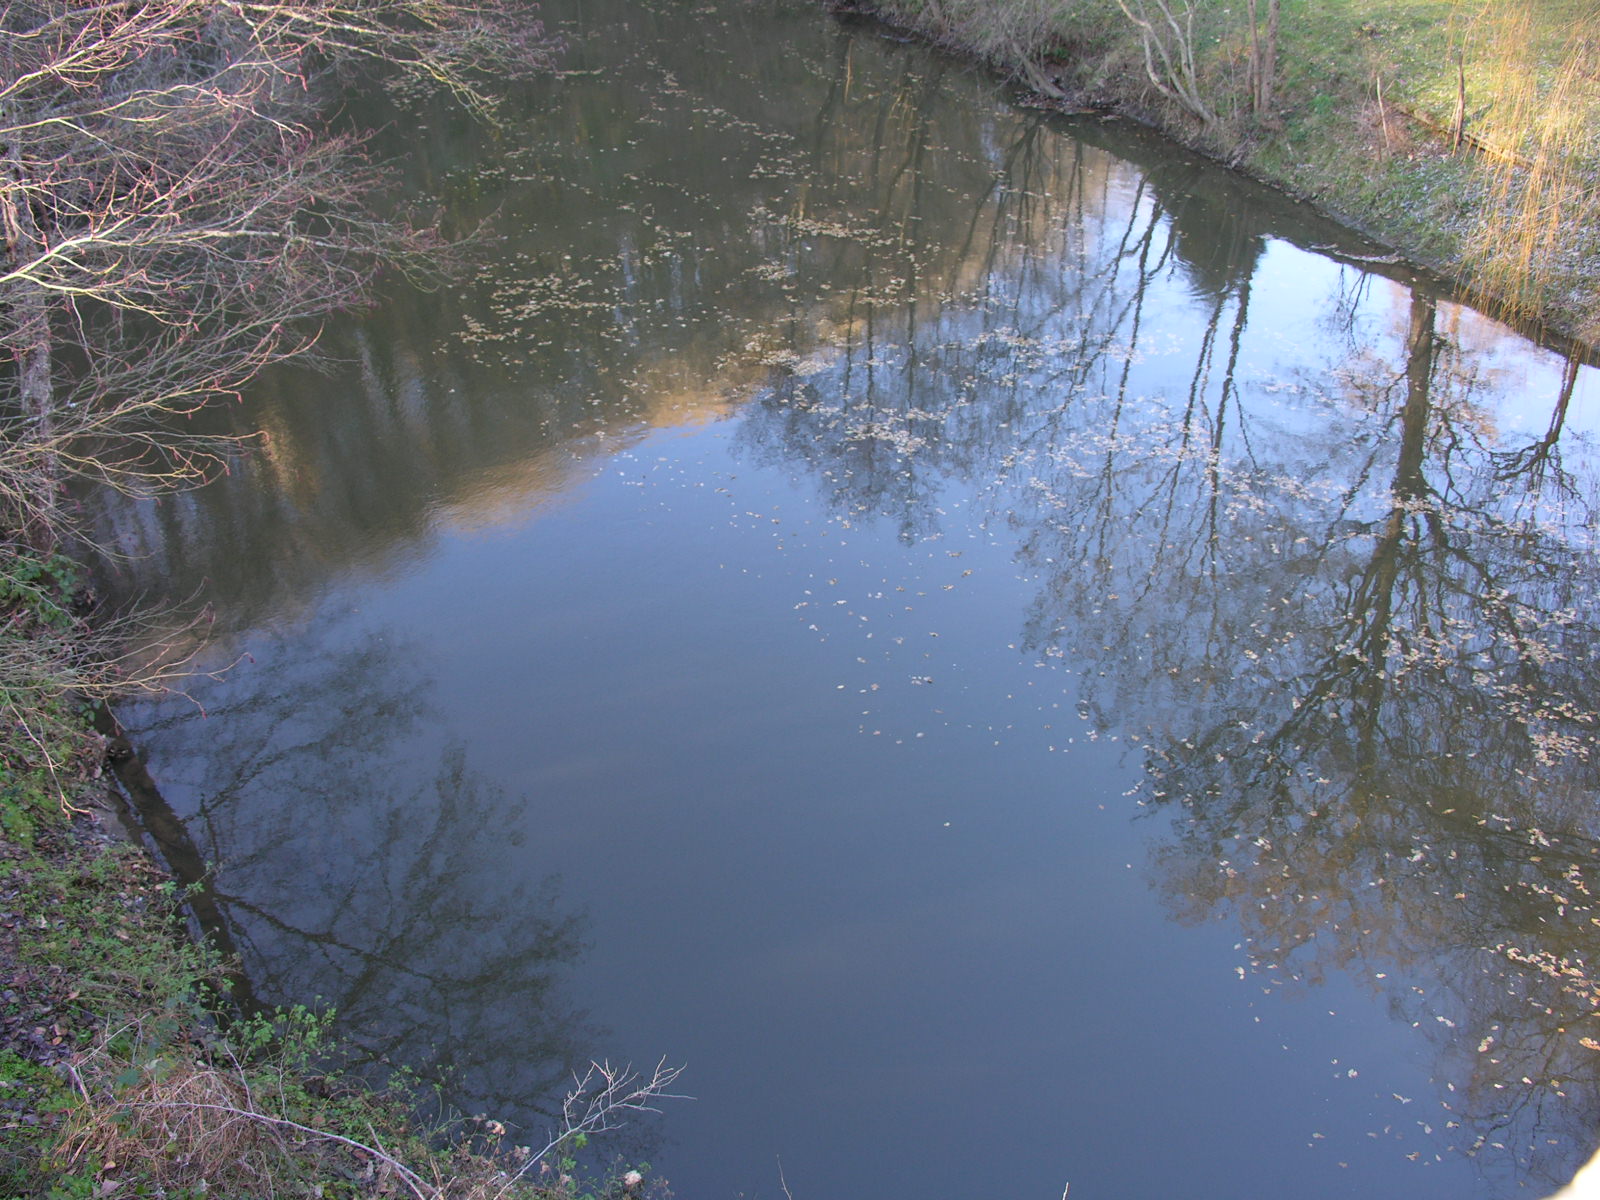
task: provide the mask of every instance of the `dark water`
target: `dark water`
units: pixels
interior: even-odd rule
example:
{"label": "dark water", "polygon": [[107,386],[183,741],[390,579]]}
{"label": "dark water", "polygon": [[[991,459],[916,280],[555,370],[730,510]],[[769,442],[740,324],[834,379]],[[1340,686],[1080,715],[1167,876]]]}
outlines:
{"label": "dark water", "polygon": [[570,40],[561,75],[525,94],[500,132],[434,111],[396,123],[414,181],[463,225],[492,213],[503,237],[474,281],[393,301],[328,338],[345,363],[328,375],[279,372],[232,418],[267,431],[260,453],[206,491],[146,508],[103,502],[99,520],[127,595],[214,602],[220,615],[190,694],[124,714],[205,859],[254,987],[267,1000],[332,1002],[362,1046],[443,1074],[455,1103],[539,1132],[566,1071],[592,1057],[686,1063],[685,1101],[615,1145],[650,1160],[684,1198],[885,1196],[1274,1197],[1533,1195],[1570,1173],[1600,1135],[1596,763],[1595,372],[1512,334],[1291,206],[1118,124],[1044,115],[950,62],[797,3],[547,0],[544,16]]}

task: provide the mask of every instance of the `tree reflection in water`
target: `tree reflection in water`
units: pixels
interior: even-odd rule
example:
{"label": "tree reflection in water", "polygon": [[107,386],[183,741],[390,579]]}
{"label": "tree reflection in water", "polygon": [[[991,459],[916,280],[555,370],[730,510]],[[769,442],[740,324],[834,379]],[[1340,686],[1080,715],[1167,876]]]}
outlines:
{"label": "tree reflection in water", "polygon": [[[327,604],[328,579],[395,571],[443,528],[518,520],[589,475],[588,459],[659,429],[738,414],[731,438],[749,459],[783,465],[841,521],[879,518],[912,543],[954,524],[952,499],[1014,550],[1033,587],[1017,645],[1063,675],[1085,725],[1137,746],[1156,886],[1178,918],[1237,922],[1262,987],[1309,986],[1336,970],[1363,981],[1433,1040],[1440,1092],[1397,1116],[1437,1132],[1428,1149],[1504,1143],[1491,1169],[1559,1176],[1543,1140],[1572,1130],[1559,1159],[1591,1143],[1600,1101],[1593,902],[1595,674],[1594,453],[1572,417],[1580,367],[1568,361],[1535,433],[1502,428],[1510,392],[1491,327],[1396,270],[1387,278],[1290,249],[1336,236],[1303,217],[1263,210],[1232,179],[1130,138],[1109,155],[1093,122],[1068,137],[1038,114],[942,100],[954,77],[839,36],[827,57],[767,56],[756,33],[704,45],[612,28],[621,10],[586,3],[600,43],[629,46],[626,89],[575,72],[525,139],[469,181],[518,228],[506,262],[455,297],[407,298],[345,334],[354,368],[338,405],[287,375],[268,382],[251,413],[273,432],[263,460],[167,510],[108,509],[101,540],[150,554],[127,568],[137,590],[189,593],[211,578],[222,609],[277,620]],[[206,701],[217,718],[200,757],[170,762],[164,784],[197,800],[184,815],[219,862],[219,887],[262,992],[333,1000],[376,1053],[423,1062],[437,1045],[487,1108],[555,1077],[589,1033],[559,1002],[559,967],[577,956],[579,928],[550,894],[476,869],[520,805],[476,776],[416,700],[421,655],[382,645],[352,617],[341,630],[274,634],[274,679],[237,675]],[[418,148],[419,171],[473,217],[448,131],[433,127]],[[315,823],[276,797],[317,796]],[[650,6],[628,6],[627,21],[671,23]]]}
{"label": "tree reflection in water", "polygon": [[[507,795],[473,771],[460,744],[436,739],[417,677],[419,652],[355,630],[346,621],[275,636],[255,649],[275,665],[270,683],[244,663],[208,693],[207,738],[198,752],[192,738],[162,772],[167,794],[195,798],[181,818],[215,864],[211,893],[260,1003],[319,1001],[333,1008],[361,1063],[417,1066],[452,1104],[538,1129],[577,1067],[587,1062],[595,1032],[562,999],[562,979],[583,951],[583,917],[563,911],[555,877],[532,886],[519,874],[484,872],[479,864],[498,861],[508,838],[515,844],[525,800]],[[167,731],[194,724],[193,707],[176,700],[140,737],[159,751]]]}
{"label": "tree reflection in water", "polygon": [[[1512,1146],[1548,1181],[1571,1169],[1572,1147],[1544,1156],[1559,1134],[1592,1145],[1600,1098],[1600,907],[1596,906],[1597,766],[1590,753],[1600,701],[1593,495],[1562,462],[1563,434],[1579,366],[1567,361],[1545,435],[1520,441],[1497,428],[1503,392],[1490,346],[1473,349],[1462,311],[1424,290],[1347,276],[1325,322],[1334,355],[1322,369],[1278,377],[1245,362],[1257,247],[1240,256],[1194,263],[1156,173],[1140,183],[1120,230],[1088,213],[1097,182],[1083,170],[1050,179],[1055,224],[1035,244],[1037,259],[1072,260],[1073,272],[990,257],[932,305],[885,296],[869,282],[837,299],[832,345],[774,382],[740,430],[752,457],[803,461],[837,512],[892,519],[908,540],[936,531],[948,489],[979,487],[991,518],[1013,532],[1038,591],[1024,628],[1024,648],[1080,675],[1080,716],[1143,747],[1147,778],[1138,802],[1171,818],[1151,853],[1156,884],[1179,919],[1238,921],[1264,988],[1314,984],[1334,969],[1364,980],[1437,1045],[1439,1097],[1420,1122],[1459,1151]],[[988,223],[1027,222],[1035,193],[1025,133],[1007,158],[1012,184],[979,200]],[[1150,319],[1151,283],[1173,269],[1187,273],[1205,317],[1199,328]],[[1385,329],[1385,295],[1399,321]]]}

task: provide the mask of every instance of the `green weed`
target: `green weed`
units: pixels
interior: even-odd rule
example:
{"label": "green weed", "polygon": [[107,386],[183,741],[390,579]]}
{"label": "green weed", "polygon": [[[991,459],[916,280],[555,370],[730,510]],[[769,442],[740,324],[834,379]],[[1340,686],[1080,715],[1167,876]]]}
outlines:
{"label": "green weed", "polygon": [[0,1050],[0,1110],[9,1126],[4,1137],[0,1137],[0,1196],[20,1196],[38,1178],[41,1163],[49,1152],[55,1137],[52,1118],[70,1108],[75,1098],[63,1076],[50,1068],[26,1059],[10,1049]]}
{"label": "green weed", "polygon": [[78,565],[61,555],[46,555],[0,546],[0,833],[17,844],[31,844],[42,823],[58,821],[70,805],[65,792],[89,744],[87,709],[70,695],[70,668],[79,622],[71,607],[82,582]]}

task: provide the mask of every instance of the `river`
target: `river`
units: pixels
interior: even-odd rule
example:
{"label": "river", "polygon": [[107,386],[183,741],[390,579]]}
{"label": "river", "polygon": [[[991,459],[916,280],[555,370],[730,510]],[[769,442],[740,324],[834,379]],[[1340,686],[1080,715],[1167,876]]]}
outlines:
{"label": "river", "polygon": [[569,1072],[589,1060],[685,1063],[681,1100],[607,1144],[694,1198],[959,1197],[1491,1197],[1543,1194],[1600,1141],[1600,908],[1595,905],[1599,384],[1587,363],[1527,340],[1318,217],[1120,121],[1046,113],[962,64],[796,0],[545,0],[545,22],[568,41],[556,75],[518,91],[499,130],[439,106],[390,119],[409,183],[460,229],[490,220],[497,237],[471,276],[433,293],[395,284],[378,310],[329,330],[330,370],[280,369],[216,421],[265,435],[217,484],[161,503],[90,498],[113,590],[154,610],[215,606],[190,687],[122,714],[201,859],[254,993],[269,1002],[327,1002],[364,1052],[441,1079],[449,1102],[538,1136]]}

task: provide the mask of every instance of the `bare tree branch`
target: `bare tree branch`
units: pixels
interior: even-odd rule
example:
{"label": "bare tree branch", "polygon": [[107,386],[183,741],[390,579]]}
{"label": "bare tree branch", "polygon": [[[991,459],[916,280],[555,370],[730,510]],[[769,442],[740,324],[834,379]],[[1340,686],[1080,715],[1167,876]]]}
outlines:
{"label": "bare tree branch", "polygon": [[564,1098],[560,1123],[542,1148],[530,1154],[508,1180],[502,1194],[520,1177],[558,1148],[568,1144],[581,1135],[586,1137],[620,1128],[629,1114],[658,1112],[657,1102],[668,1099],[688,1099],[668,1091],[683,1071],[683,1066],[667,1066],[663,1057],[647,1077],[629,1065],[617,1069],[607,1061],[591,1062],[583,1077],[575,1077],[573,1086]]}
{"label": "bare tree branch", "polygon": [[1191,0],[1181,0],[1181,7],[1175,8],[1171,0],[1117,0],[1119,7],[1140,32],[1147,76],[1155,89],[1210,127],[1218,119],[1201,97],[1194,55],[1194,27],[1195,9]]}
{"label": "bare tree branch", "polygon": [[479,116],[492,119],[495,98],[484,82],[547,67],[551,48],[525,6],[502,0],[455,4],[437,0],[150,0],[139,5],[50,2],[0,6],[0,460],[0,521],[43,549],[59,540],[64,520],[57,500],[67,479],[88,478],[139,494],[192,485],[216,474],[241,447],[238,439],[199,435],[172,422],[217,399],[235,395],[265,367],[311,349],[327,316],[365,303],[380,269],[422,274],[450,250],[425,222],[373,215],[370,202],[380,178],[359,136],[330,130],[318,81],[357,69],[383,77],[418,79],[446,90]]}

